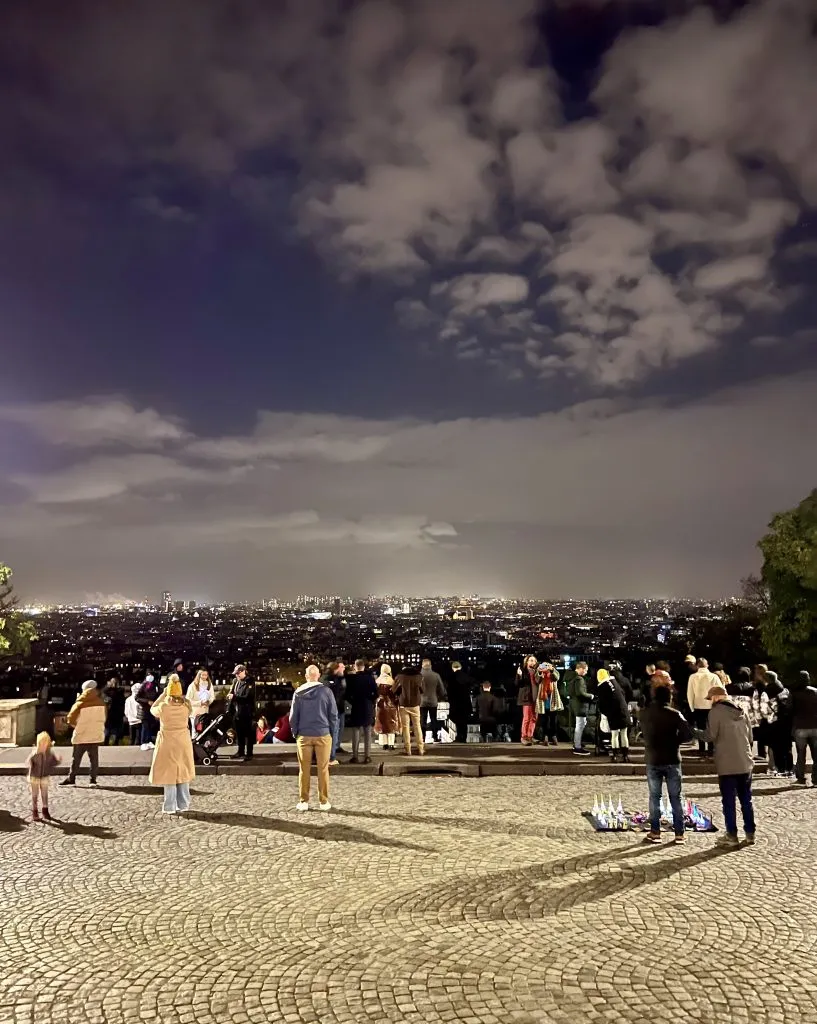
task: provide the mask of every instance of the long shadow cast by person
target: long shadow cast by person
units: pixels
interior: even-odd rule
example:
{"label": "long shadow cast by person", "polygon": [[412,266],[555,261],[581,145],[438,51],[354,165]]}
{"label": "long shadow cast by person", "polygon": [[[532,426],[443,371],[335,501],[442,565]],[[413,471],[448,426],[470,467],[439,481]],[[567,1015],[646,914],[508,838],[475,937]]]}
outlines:
{"label": "long shadow cast by person", "polygon": [[106,840],[113,840],[118,838],[117,833],[105,826],[87,825],[77,822],[53,818],[49,821],[43,823],[47,826],[58,830],[67,836],[84,836]]}
{"label": "long shadow cast by person", "polygon": [[[807,790],[807,786],[787,784],[774,787],[770,787],[758,788],[753,782],[752,793],[753,799],[775,796],[790,792]],[[690,791],[690,792],[683,794],[691,799],[710,800],[716,801],[720,807],[721,799],[719,791],[712,793],[702,793]]]}
{"label": "long shadow cast by person", "polygon": [[500,819],[461,819],[436,816],[405,814],[388,814],[379,812],[338,809],[333,811],[333,815],[372,820],[394,821],[409,824],[427,825],[482,833],[489,832],[527,837],[543,837],[546,829],[504,822]]}
{"label": "long shadow cast by person", "polygon": [[[98,785],[97,789],[113,793],[120,793],[128,795],[143,796],[161,796],[163,789],[159,786],[141,785],[135,784],[122,786]],[[206,791],[191,789],[191,795],[196,797],[213,795],[213,791]]]}
{"label": "long shadow cast by person", "polygon": [[319,826],[256,815],[229,812],[221,813],[191,811],[186,814],[186,819],[223,825],[278,832],[317,840],[356,843],[426,852],[436,852],[428,847],[378,836],[365,830],[353,828],[349,826],[332,824],[330,818],[328,824]]}
{"label": "long shadow cast by person", "polygon": [[27,824],[25,819],[13,814],[6,810],[0,810],[0,832],[9,833],[20,832],[24,830]]}

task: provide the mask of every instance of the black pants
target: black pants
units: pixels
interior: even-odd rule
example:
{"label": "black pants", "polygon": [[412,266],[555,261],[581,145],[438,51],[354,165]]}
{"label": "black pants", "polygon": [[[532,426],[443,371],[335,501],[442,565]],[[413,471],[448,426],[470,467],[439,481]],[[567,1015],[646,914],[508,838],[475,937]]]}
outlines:
{"label": "black pants", "polygon": [[[696,728],[705,732],[708,723],[709,711],[705,709],[697,709],[693,711],[693,718]],[[710,756],[714,753],[714,744],[706,744],[705,741],[698,739],[698,752],[702,755],[708,752]]]}
{"label": "black pants", "polygon": [[470,705],[466,706],[455,705],[450,709],[450,718],[456,728],[456,742],[462,743],[467,741],[468,725],[471,715],[471,710]]}
{"label": "black pants", "polygon": [[436,741],[439,739],[439,725],[437,719],[437,706],[432,707],[421,707],[421,726],[425,737],[426,730],[431,732],[433,740]]}
{"label": "black pants", "polygon": [[753,738],[757,744],[757,754],[758,758],[765,758],[767,753],[766,748],[766,730],[764,726],[757,726],[753,728]]}
{"label": "black pants", "polygon": [[98,743],[90,743],[88,744],[80,744],[74,745],[73,750],[72,762],[69,774],[70,780],[75,780],[76,776],[84,756],[87,752],[90,766],[89,774],[91,782],[97,780],[99,766]]}
{"label": "black pants", "polygon": [[136,723],[129,726],[130,744],[132,746],[140,745],[141,741],[142,723]]}
{"label": "black pants", "polygon": [[494,742],[497,738],[497,734],[498,726],[496,721],[480,721],[480,735],[483,742],[487,741],[487,736],[491,735]]}
{"label": "black pants", "polygon": [[235,717],[234,724],[237,746],[237,755],[249,758],[253,757],[253,748],[255,737],[255,725],[251,716],[240,715]]}
{"label": "black pants", "polygon": [[536,726],[534,733],[534,740],[539,741],[546,739],[556,740],[557,736],[557,712],[552,711],[548,711],[538,716]]}
{"label": "black pants", "polygon": [[117,725],[106,725],[104,742],[107,747],[111,741],[113,745],[117,745],[121,743],[123,736],[124,726],[124,722]]}
{"label": "black pants", "polygon": [[775,770],[780,773],[791,773],[794,769],[794,761],[792,753],[792,742],[790,728],[788,724],[775,723],[770,730],[769,740],[775,763]]}

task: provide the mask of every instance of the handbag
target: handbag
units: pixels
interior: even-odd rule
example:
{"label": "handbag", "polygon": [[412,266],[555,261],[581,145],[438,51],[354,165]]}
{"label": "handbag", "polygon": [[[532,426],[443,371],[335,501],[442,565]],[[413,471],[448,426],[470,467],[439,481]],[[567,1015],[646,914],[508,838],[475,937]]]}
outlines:
{"label": "handbag", "polygon": [[517,694],[517,705],[530,705],[532,702],[532,689],[529,683],[520,685]]}

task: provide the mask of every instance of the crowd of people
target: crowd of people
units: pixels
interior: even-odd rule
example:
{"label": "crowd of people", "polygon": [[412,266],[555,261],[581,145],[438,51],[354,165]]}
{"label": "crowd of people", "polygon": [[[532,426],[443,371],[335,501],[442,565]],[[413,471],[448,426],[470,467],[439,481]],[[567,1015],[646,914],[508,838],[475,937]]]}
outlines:
{"label": "crowd of people", "polygon": [[[349,666],[337,659],[324,666],[308,665],[288,711],[271,727],[266,718],[256,719],[256,687],[243,663],[235,667],[225,710],[237,746],[235,757],[250,762],[257,742],[295,742],[300,769],[298,810],[308,810],[313,762],[317,768],[319,808],[329,810],[329,772],[343,754],[351,764],[369,764],[375,738],[383,750],[394,751],[400,734],[404,756],[424,756],[427,743],[437,742],[443,729],[449,742],[517,737],[523,745],[557,746],[567,738],[575,755],[591,756],[583,740],[592,720],[596,754],[627,763],[632,739],[644,741],[652,820],[665,784],[677,829],[681,789],[681,745],[697,741],[699,758],[712,759],[721,782],[728,839],[734,838],[735,801],[741,804],[750,841],[754,834],[751,800],[751,778],[756,762],[768,760],[770,773],[806,783],[807,753],[811,758],[812,785],[817,785],[817,690],[804,670],[788,687],[765,664],[739,670],[733,680],[719,664],[689,655],[673,679],[667,662],[646,665],[644,676],[633,684],[617,663],[608,663],[591,677],[589,665],[581,660],[563,674],[551,663],[525,656],[510,686],[475,681],[454,661],[447,686],[430,661],[402,666],[397,676],[385,662],[374,668],[361,658]],[[210,722],[217,696],[208,670],[201,667],[185,686],[183,659],[178,659],[168,676],[157,679],[152,673],[130,687],[129,697],[114,676],[101,691],[94,680],[86,681],[66,719],[72,732],[72,759],[63,786],[74,785],[83,760],[88,758],[90,786],[97,785],[100,746],[121,742],[127,730],[132,744],[153,752],[150,780],[164,788],[164,813],[182,813],[190,806],[189,784],[195,773],[194,743]],[[48,780],[59,761],[51,748],[53,736],[41,731],[29,761],[33,816],[49,818]],[[347,728],[351,734],[351,752],[342,745]]]}

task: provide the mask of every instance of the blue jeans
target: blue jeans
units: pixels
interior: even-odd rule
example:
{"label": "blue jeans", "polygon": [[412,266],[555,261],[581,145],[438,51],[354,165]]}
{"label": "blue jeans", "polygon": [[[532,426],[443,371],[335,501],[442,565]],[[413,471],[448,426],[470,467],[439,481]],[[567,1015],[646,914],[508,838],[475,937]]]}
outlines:
{"label": "blue jeans", "polygon": [[581,749],[582,744],[583,734],[587,724],[587,715],[583,716],[576,716],[574,734],[574,749],[578,750]]}
{"label": "blue jeans", "polygon": [[649,791],[649,806],[650,826],[653,833],[660,833],[660,803],[663,783],[666,782],[673,819],[673,828],[676,835],[684,835],[684,814],[681,802],[682,776],[680,765],[669,765],[661,766],[647,765],[646,768]]}
{"label": "blue jeans", "polygon": [[801,782],[805,782],[806,772],[806,749],[810,749],[812,760],[812,784],[817,786],[817,729],[796,729],[793,734],[797,753],[796,778]]}
{"label": "blue jeans", "polygon": [[175,784],[164,785],[164,800],[162,810],[165,813],[185,812],[189,809],[191,800],[189,783],[179,783]]}
{"label": "blue jeans", "polygon": [[719,777],[719,786],[722,798],[722,804],[726,833],[732,836],[736,836],[738,830],[736,808],[736,801],[740,802],[743,819],[744,831],[747,835],[755,835],[755,821],[752,800],[751,784],[752,778],[751,773],[737,775],[724,775]]}
{"label": "blue jeans", "polygon": [[331,759],[334,760],[336,756],[338,748],[341,746],[345,727],[345,713],[338,712],[337,724],[333,736],[331,756]]}

